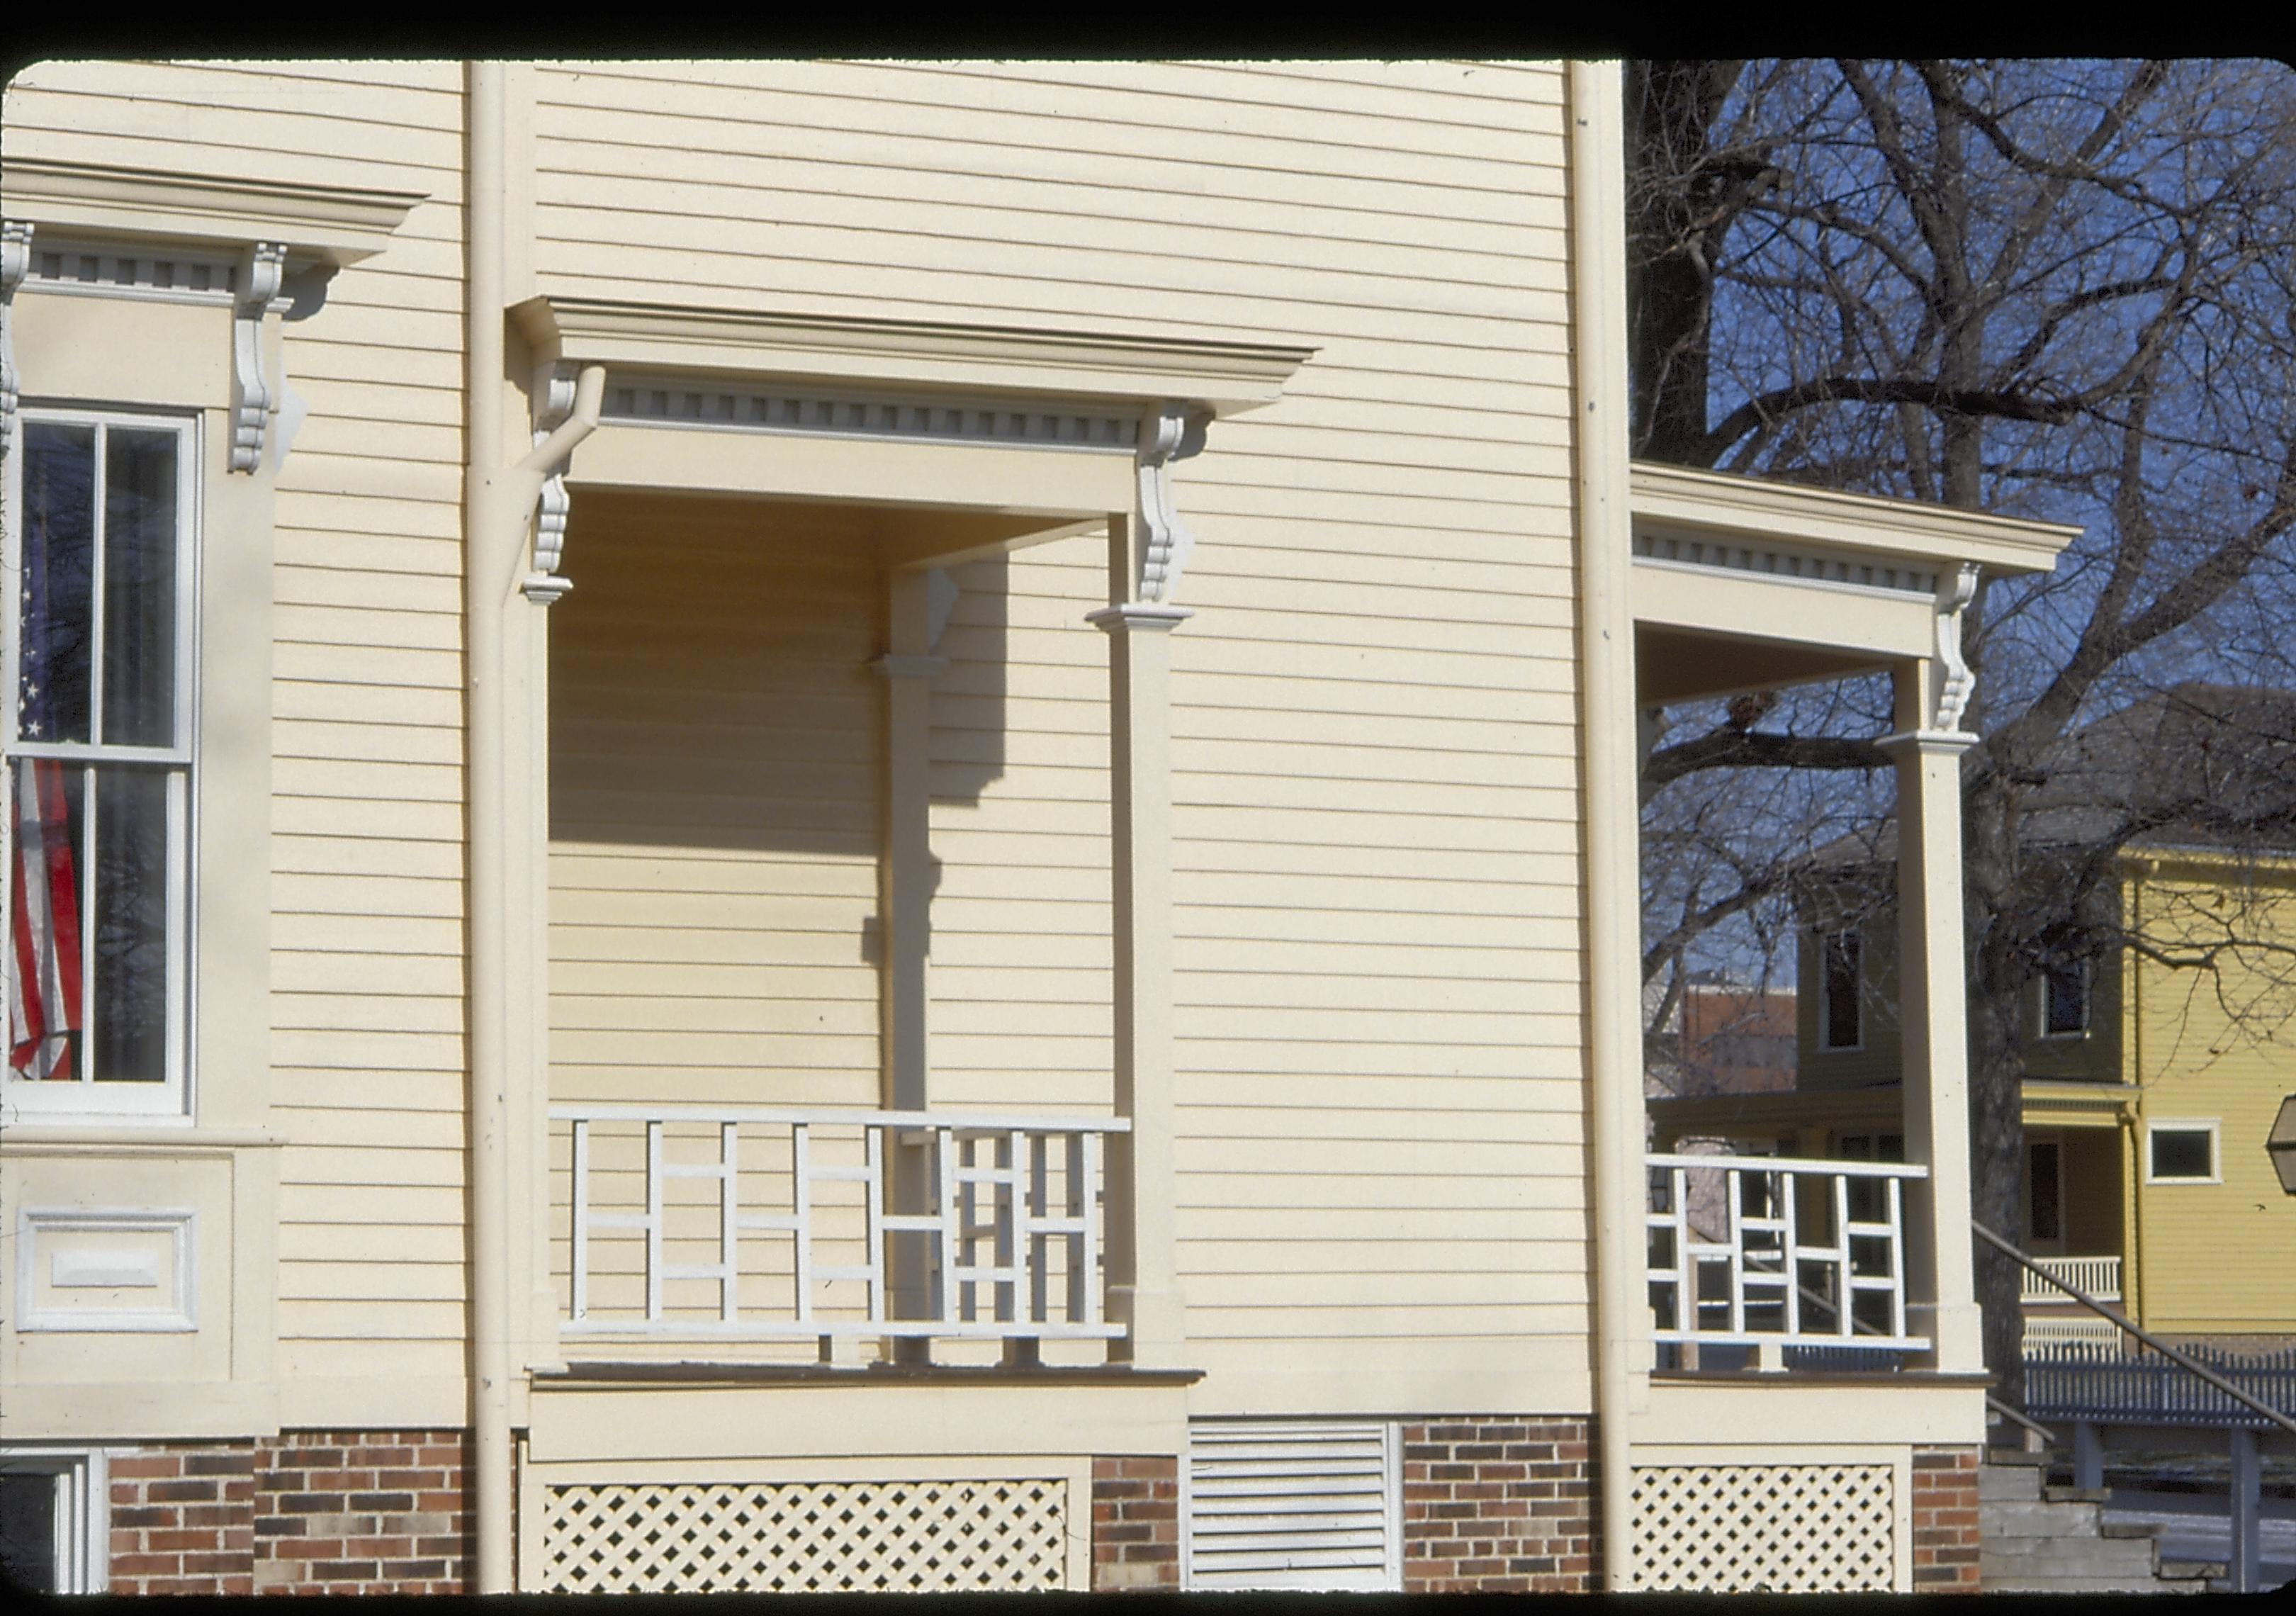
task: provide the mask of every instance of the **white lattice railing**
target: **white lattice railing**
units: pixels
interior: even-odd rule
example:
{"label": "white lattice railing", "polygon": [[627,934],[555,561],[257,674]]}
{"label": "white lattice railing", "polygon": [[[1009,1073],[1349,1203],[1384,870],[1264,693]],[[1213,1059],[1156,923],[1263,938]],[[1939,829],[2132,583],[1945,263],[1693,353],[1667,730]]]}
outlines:
{"label": "white lattice railing", "polygon": [[1126,1332],[1103,1308],[1103,1144],[1129,1128],[1123,1120],[813,1109],[571,1104],[553,1106],[554,1172],[563,1177],[570,1238],[567,1333],[773,1339],[860,1337],[1114,1338]]}
{"label": "white lattice railing", "polygon": [[[2121,1297],[2121,1259],[2118,1256],[2085,1256],[2081,1257],[2038,1257],[2033,1259],[2043,1268],[2095,1300],[2117,1302]],[[2070,1298],[2039,1276],[2021,1269],[2021,1300],[2030,1303],[2070,1303]]]}
{"label": "white lattice railing", "polygon": [[1659,1342],[1841,1346],[1923,1350],[1929,1339],[1907,1333],[1904,1184],[1928,1177],[1924,1168],[1904,1164],[1738,1156],[1655,1154],[1645,1158],[1651,1177],[1649,1277]]}

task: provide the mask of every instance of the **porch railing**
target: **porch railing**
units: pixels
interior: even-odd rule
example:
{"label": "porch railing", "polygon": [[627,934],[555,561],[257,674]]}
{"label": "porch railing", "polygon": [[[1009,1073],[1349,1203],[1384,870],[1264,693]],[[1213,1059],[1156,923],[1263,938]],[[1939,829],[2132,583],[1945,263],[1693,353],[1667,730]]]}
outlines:
{"label": "porch railing", "polygon": [[1651,1177],[1649,1276],[1659,1342],[1680,1345],[1822,1346],[1903,1351],[1927,1349],[1930,1339],[1907,1332],[1904,1185],[1927,1177],[1926,1168],[1907,1164],[1735,1156],[1653,1154],[1645,1158]]}
{"label": "porch railing", "polygon": [[[2033,1259],[2048,1276],[2101,1300],[2116,1301],[2121,1299],[2121,1259],[2118,1256],[2039,1257]],[[2038,1274],[2021,1270],[2021,1300],[2026,1303],[2061,1303],[2066,1300],[2062,1291]]]}
{"label": "porch railing", "polygon": [[1122,1337],[1126,1326],[1104,1317],[1103,1269],[1104,1148],[1129,1128],[1125,1120],[755,1106],[553,1105],[553,1176],[563,1182],[570,1303],[564,1333],[775,1340],[934,1336],[1013,1340]]}

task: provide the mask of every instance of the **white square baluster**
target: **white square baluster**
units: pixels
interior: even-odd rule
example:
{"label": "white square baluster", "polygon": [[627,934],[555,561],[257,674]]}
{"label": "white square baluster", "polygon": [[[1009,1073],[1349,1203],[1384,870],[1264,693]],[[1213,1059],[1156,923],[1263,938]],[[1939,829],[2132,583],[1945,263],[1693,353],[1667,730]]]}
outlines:
{"label": "white square baluster", "polygon": [[937,1210],[940,1216],[939,1270],[936,1276],[934,1319],[938,1322],[954,1322],[963,1309],[963,1288],[955,1280],[959,1216],[961,1212],[955,1136],[952,1129],[943,1127],[937,1130],[938,1157],[936,1177]]}
{"label": "white square baluster", "polygon": [[1889,1252],[1890,1287],[1890,1292],[1892,1334],[1901,1338],[1906,1334],[1901,1180],[1893,1176],[1886,1180],[1886,1199],[1890,1228]]}
{"label": "white square baluster", "polygon": [[1781,1173],[1778,1183],[1783,1195],[1784,1229],[1782,1255],[1784,1270],[1785,1333],[1789,1340],[1799,1338],[1801,1333],[1800,1289],[1799,1285],[1799,1180],[1792,1173]]}
{"label": "white square baluster", "polygon": [[660,1323],[662,1317],[663,1217],[663,1190],[661,1122],[650,1120],[646,1125],[646,1278],[645,1282],[646,1316],[649,1323]]}
{"label": "white square baluster", "polygon": [[1049,1216],[1049,1138],[1041,1133],[1028,1136],[1029,1175],[1028,1196],[1029,1231],[1022,1248],[1027,1254],[1029,1290],[1027,1317],[1033,1322],[1048,1322],[1047,1235],[1042,1234],[1040,1225]]}
{"label": "white square baluster", "polygon": [[1837,1335],[1845,1341],[1853,1335],[1855,1292],[1850,1253],[1849,1180],[1848,1174],[1835,1174],[1833,1180],[1836,1242],[1835,1263],[1838,1302]]}
{"label": "white square baluster", "polygon": [[1742,1172],[1735,1167],[1727,1169],[1726,1177],[1728,1244],[1727,1259],[1729,1284],[1729,1330],[1734,1333],[1744,1333],[1744,1313],[1742,1197]]}
{"label": "white square baluster", "polygon": [[571,1197],[573,1221],[571,1235],[571,1320],[578,1322],[586,1318],[589,1258],[589,1186],[587,1182],[589,1153],[588,1121],[580,1118],[572,1122]]}
{"label": "white square baluster", "polygon": [[1671,1204],[1677,1269],[1677,1326],[1694,1335],[1700,1333],[1702,1321],[1697,1304],[1696,1265],[1690,1253],[1690,1226],[1687,1215],[1686,1169],[1678,1166],[1670,1169]]}
{"label": "white square baluster", "polygon": [[1098,1177],[1100,1135],[1081,1130],[1067,1137],[1067,1211],[1079,1227],[1068,1240],[1069,1264],[1067,1318],[1073,1323],[1095,1324],[1098,1322],[1095,1274],[1097,1260],[1095,1185]]}
{"label": "white square baluster", "polygon": [[808,1124],[801,1122],[791,1123],[793,1237],[793,1276],[795,1290],[795,1321],[800,1325],[812,1323],[812,1250],[809,1143]]}
{"label": "white square baluster", "polygon": [[997,1183],[996,1198],[997,1265],[1008,1276],[998,1283],[995,1294],[995,1315],[999,1322],[1012,1323],[1017,1318],[1022,1289],[1016,1266],[1023,1260],[1026,1215],[1018,1177],[1025,1160],[1022,1134],[1015,1129],[998,1141],[998,1168],[1002,1176]]}
{"label": "white square baluster", "polygon": [[720,1263],[724,1271],[721,1280],[721,1322],[730,1325],[738,1320],[739,1256],[737,1182],[739,1157],[738,1122],[727,1121],[721,1124],[720,1150]]}
{"label": "white square baluster", "polygon": [[886,1323],[886,1275],[883,1222],[887,1180],[884,1166],[885,1128],[876,1125],[864,1125],[865,1173],[865,1210],[867,1260],[866,1299],[868,1320],[873,1325]]}

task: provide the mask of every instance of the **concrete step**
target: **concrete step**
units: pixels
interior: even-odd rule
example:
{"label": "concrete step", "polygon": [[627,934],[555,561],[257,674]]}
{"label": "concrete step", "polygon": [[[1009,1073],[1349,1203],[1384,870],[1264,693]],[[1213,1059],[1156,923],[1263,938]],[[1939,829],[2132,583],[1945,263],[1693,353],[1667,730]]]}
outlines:
{"label": "concrete step", "polygon": [[2038,1500],[2011,1499],[1980,1501],[1980,1532],[1984,1538],[2099,1536],[2099,1506],[2085,1503],[2070,1504]]}
{"label": "concrete step", "polygon": [[2041,1471],[2034,1467],[2000,1465],[1988,1462],[1979,1468],[1979,1495],[1980,1503],[1989,1500],[2025,1500],[2040,1498],[2044,1477]]}
{"label": "concrete step", "polygon": [[2203,1561],[2163,1559],[2159,1563],[2158,1576],[2167,1581],[2221,1579],[2229,1577],[2229,1566],[2226,1563]]}
{"label": "concrete step", "polygon": [[2085,1575],[2152,1577],[2156,1561],[2155,1546],[2150,1539],[2046,1537],[1988,1539],[1980,1543],[1980,1565],[1989,1582],[1988,1567],[2007,1574],[2038,1575]]}
{"label": "concrete step", "polygon": [[2184,1595],[2205,1591],[2202,1583],[2163,1583],[2149,1577],[2142,1579],[2072,1576],[1997,1581],[1988,1576],[1981,1581],[1984,1593],[2029,1593],[2047,1594],[2107,1593],[2153,1595]]}
{"label": "concrete step", "polygon": [[2111,1495],[2109,1489],[2079,1488],[2069,1486],[2045,1485],[2041,1490],[2041,1497],[2052,1502],[2103,1504],[2108,1502]]}

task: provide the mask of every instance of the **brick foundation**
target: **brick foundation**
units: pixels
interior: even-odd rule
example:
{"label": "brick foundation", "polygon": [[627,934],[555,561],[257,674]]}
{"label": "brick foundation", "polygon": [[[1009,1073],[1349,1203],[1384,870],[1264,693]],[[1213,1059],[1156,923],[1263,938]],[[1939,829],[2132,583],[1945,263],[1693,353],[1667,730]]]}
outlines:
{"label": "brick foundation", "polygon": [[1915,1448],[1913,1456],[1913,1581],[1915,1593],[1978,1593],[1980,1530],[1979,1505],[1979,1451],[1972,1448]]}
{"label": "brick foundation", "polygon": [[262,1440],[160,1445],[111,1461],[111,1591],[119,1594],[379,1593],[460,1593],[469,1546],[470,1522],[464,1489],[469,1440],[464,1431],[446,1430],[400,1431],[287,1431]]}
{"label": "brick foundation", "polygon": [[1177,1458],[1160,1456],[1095,1457],[1092,1481],[1092,1587],[1094,1592],[1131,1590],[1175,1590],[1178,1585],[1179,1559],[1178,1481]]}
{"label": "brick foundation", "polygon": [[1469,1415],[1403,1425],[1404,1588],[1407,1594],[1589,1592],[1599,1587],[1590,1423],[1582,1417],[1528,1420],[1503,1415]]}

